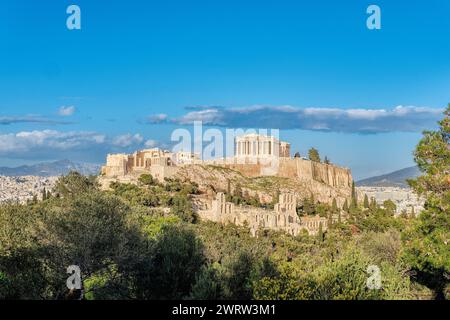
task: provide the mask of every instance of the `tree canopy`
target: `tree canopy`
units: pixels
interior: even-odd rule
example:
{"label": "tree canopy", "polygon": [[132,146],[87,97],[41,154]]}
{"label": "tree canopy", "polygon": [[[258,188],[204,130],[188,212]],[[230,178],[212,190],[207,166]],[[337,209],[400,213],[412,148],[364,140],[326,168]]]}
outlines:
{"label": "tree canopy", "polygon": [[310,148],[308,152],[308,158],[312,161],[317,162],[321,162],[320,156],[318,150],[314,148]]}
{"label": "tree canopy", "polygon": [[425,131],[421,140],[415,150],[414,157],[422,173],[417,179],[408,181],[412,188],[420,195],[425,197],[425,209],[419,214],[418,218],[410,229],[406,231],[404,235],[405,249],[404,258],[416,274],[418,281],[427,285],[435,291],[436,298],[443,299],[448,292],[448,285],[450,281],[450,163],[450,103],[444,114],[444,119],[439,122],[439,129],[435,131]]}

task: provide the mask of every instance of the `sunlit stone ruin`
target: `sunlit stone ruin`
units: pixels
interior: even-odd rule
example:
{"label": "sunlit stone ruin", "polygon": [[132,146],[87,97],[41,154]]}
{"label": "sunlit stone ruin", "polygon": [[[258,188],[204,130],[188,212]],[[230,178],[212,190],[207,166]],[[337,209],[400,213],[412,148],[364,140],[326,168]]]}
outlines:
{"label": "sunlit stone ruin", "polygon": [[237,206],[232,203],[226,201],[225,193],[219,192],[208,207],[198,212],[201,218],[225,224],[230,223],[250,228],[252,234],[255,236],[258,230],[268,229],[285,232],[295,236],[299,234],[303,230],[310,234],[314,235],[318,233],[320,228],[324,231],[328,228],[328,219],[318,216],[307,216],[299,218],[296,212],[297,201],[295,194],[285,193],[280,194],[279,199],[279,203],[275,204],[274,210],[269,210],[248,206]]}
{"label": "sunlit stone ruin", "polygon": [[[176,176],[179,170],[193,166],[205,166],[209,165],[231,169],[247,177],[275,176],[292,179],[306,186],[310,192],[317,195],[317,200],[330,202],[335,196],[339,206],[350,196],[352,181],[351,173],[349,169],[330,164],[316,162],[300,157],[291,157],[290,144],[279,140],[272,136],[249,134],[235,138],[233,157],[203,160],[196,154],[189,152],[172,152],[155,148],[138,151],[131,154],[109,154],[101,171],[103,183],[117,180],[123,182],[134,182],[142,174],[148,173],[161,182],[168,178]],[[292,190],[292,193],[282,193],[279,200],[272,211],[250,206],[246,207],[238,206],[226,201],[224,193],[220,192],[208,196],[203,208],[198,208],[199,214],[202,218],[224,223],[233,223],[239,225],[247,225],[254,235],[257,230],[266,228],[283,231],[293,235],[298,235],[303,229],[312,234],[318,233],[319,229],[326,230],[327,226],[327,219],[319,217],[305,217],[300,219],[297,215],[296,210],[297,198],[295,194],[305,190]]]}

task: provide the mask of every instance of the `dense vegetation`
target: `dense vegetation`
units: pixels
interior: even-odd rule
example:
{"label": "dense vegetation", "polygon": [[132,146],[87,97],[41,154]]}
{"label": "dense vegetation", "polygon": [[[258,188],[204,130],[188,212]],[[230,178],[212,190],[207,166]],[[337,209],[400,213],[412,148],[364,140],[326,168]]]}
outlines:
{"label": "dense vegetation", "polygon": [[425,209],[414,223],[411,229],[404,235],[405,249],[405,259],[415,273],[415,279],[433,289],[437,298],[442,299],[448,296],[450,276],[450,158],[450,103],[444,114],[444,119],[439,122],[439,131],[426,131],[415,152],[415,159],[423,175],[416,180],[408,181],[415,191],[426,198]]}
{"label": "dense vegetation", "polygon": [[[85,177],[74,172],[59,179],[54,191],[47,192],[42,201],[33,200],[26,204],[9,203],[0,206],[0,299],[77,299],[83,294],[84,299],[408,299],[448,297],[449,269],[449,158],[449,108],[439,131],[426,133],[414,155],[425,175],[410,184],[427,199],[425,211],[416,218],[406,214],[394,218],[395,204],[389,201],[380,206],[369,198],[357,202],[355,191],[352,200],[339,208],[334,200],[331,205],[316,203],[313,198],[302,201],[297,209],[299,215],[318,214],[329,218],[331,227],[315,236],[304,233],[296,237],[267,230],[259,232],[258,237],[252,237],[246,228],[199,221],[193,209],[193,196],[199,193],[198,185],[173,179],[158,184],[150,175],[142,175],[138,185],[113,183],[110,191],[101,191],[94,177]],[[71,265],[80,266],[83,283],[82,290],[68,290],[66,268]],[[262,205],[238,189],[227,195],[232,202],[253,205]],[[381,287],[368,289],[369,265],[380,269]]]}

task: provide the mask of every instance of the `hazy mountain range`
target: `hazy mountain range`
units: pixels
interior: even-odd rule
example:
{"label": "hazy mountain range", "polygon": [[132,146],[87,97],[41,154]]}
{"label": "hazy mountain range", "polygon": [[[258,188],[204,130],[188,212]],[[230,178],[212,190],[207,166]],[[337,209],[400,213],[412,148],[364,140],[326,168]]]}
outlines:
{"label": "hazy mountain range", "polygon": [[83,163],[79,163],[68,160],[57,160],[59,161],[39,163],[32,165],[25,165],[13,168],[7,167],[0,167],[0,175],[7,176],[52,176],[57,176],[64,175],[72,171],[76,171],[84,175],[95,175],[99,174],[101,166],[97,164]]}
{"label": "hazy mountain range", "polygon": [[407,179],[415,178],[421,174],[417,166],[413,166],[382,175],[368,178],[357,181],[356,184],[358,186],[367,186],[390,187],[401,187],[403,188],[408,187],[406,180]]}

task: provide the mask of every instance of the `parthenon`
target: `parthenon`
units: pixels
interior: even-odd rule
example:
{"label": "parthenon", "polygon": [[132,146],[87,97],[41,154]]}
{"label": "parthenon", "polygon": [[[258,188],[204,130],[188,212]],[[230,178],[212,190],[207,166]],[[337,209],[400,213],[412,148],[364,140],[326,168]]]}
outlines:
{"label": "parthenon", "polygon": [[272,136],[261,135],[255,134],[249,134],[241,136],[235,138],[235,157],[262,157],[266,158],[271,157],[281,157],[286,158],[290,157],[290,143],[280,141]]}

